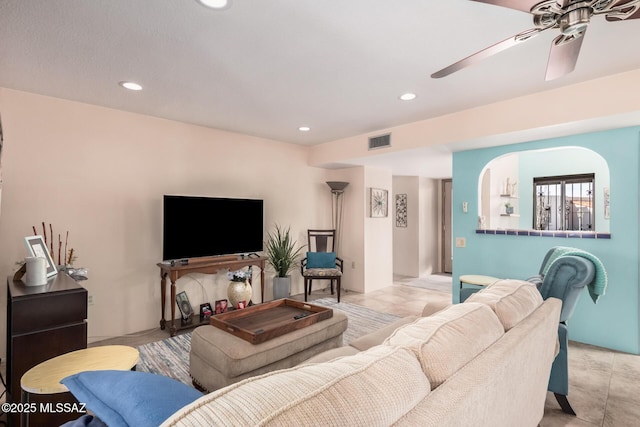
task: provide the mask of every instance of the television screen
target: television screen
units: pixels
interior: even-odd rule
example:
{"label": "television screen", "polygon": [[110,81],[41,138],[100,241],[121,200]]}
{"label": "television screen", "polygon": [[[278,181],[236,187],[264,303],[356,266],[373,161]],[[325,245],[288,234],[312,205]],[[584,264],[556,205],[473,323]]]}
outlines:
{"label": "television screen", "polygon": [[180,259],[233,254],[241,254],[262,251],[263,247],[263,200],[182,196],[165,195],[163,205],[163,261]]}

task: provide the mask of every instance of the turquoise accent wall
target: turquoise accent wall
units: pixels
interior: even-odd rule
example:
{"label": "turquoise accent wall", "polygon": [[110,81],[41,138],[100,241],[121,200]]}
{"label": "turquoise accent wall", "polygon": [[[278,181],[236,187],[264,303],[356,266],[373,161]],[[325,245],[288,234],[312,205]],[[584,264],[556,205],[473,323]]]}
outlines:
{"label": "turquoise accent wall", "polygon": [[[609,282],[606,293],[595,305],[585,289],[569,322],[569,339],[581,342],[640,355],[640,297],[639,293],[640,265],[639,257],[640,251],[640,126],[608,131],[453,153],[453,206],[461,206],[464,201],[469,203],[468,214],[463,213],[461,209],[453,209],[453,237],[466,237],[466,248],[453,247],[453,283],[458,285],[460,274],[480,274],[513,279],[524,279],[537,273],[545,253],[553,246],[571,246],[588,251],[600,258],[607,270]],[[555,147],[578,146],[590,149],[601,155],[608,163],[610,175],[610,225],[611,239],[586,239],[476,234],[478,205],[478,181],[482,170],[493,158],[512,152]],[[453,285],[453,301],[459,302],[459,286]]]}

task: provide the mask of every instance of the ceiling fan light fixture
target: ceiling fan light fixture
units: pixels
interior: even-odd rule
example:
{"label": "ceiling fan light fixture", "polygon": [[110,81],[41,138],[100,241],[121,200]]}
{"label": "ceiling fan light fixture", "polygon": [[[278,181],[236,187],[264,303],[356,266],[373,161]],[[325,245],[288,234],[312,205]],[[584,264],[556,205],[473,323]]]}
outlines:
{"label": "ceiling fan light fixture", "polygon": [[570,36],[579,34],[585,31],[590,21],[591,12],[590,12],[589,8],[578,8],[580,9],[573,10],[563,15],[559,20],[560,30],[562,34]]}
{"label": "ceiling fan light fixture", "polygon": [[409,101],[413,100],[417,98],[417,95],[414,93],[405,93],[399,96],[399,98],[400,100],[405,101]]}
{"label": "ceiling fan light fixture", "polygon": [[231,5],[231,0],[197,0],[200,4],[208,8],[216,10],[221,10],[229,8]]}

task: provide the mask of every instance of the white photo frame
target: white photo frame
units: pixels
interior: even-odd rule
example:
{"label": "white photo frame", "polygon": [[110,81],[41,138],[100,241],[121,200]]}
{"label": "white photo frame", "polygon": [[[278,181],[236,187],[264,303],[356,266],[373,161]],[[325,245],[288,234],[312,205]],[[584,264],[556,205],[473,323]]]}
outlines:
{"label": "white photo frame", "polygon": [[26,246],[30,256],[35,257],[40,257],[45,258],[47,266],[47,270],[46,277],[48,278],[53,276],[58,273],[55,263],[52,258],[49,252],[42,236],[37,235],[33,236],[29,236],[24,238]]}

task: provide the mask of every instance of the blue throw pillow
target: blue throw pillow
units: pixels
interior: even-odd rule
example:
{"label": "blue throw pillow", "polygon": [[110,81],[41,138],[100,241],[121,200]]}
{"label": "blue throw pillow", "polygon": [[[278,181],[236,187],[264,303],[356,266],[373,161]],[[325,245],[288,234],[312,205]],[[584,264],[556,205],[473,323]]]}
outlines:
{"label": "blue throw pillow", "polygon": [[307,252],[307,261],[306,268],[336,268],[336,252]]}
{"label": "blue throw pillow", "polygon": [[87,409],[91,410],[96,416],[110,427],[149,426],[158,426],[176,411],[204,395],[197,390],[171,378],[144,372],[107,370],[105,371],[88,371],[66,377],[61,381],[80,403],[85,403]]}

